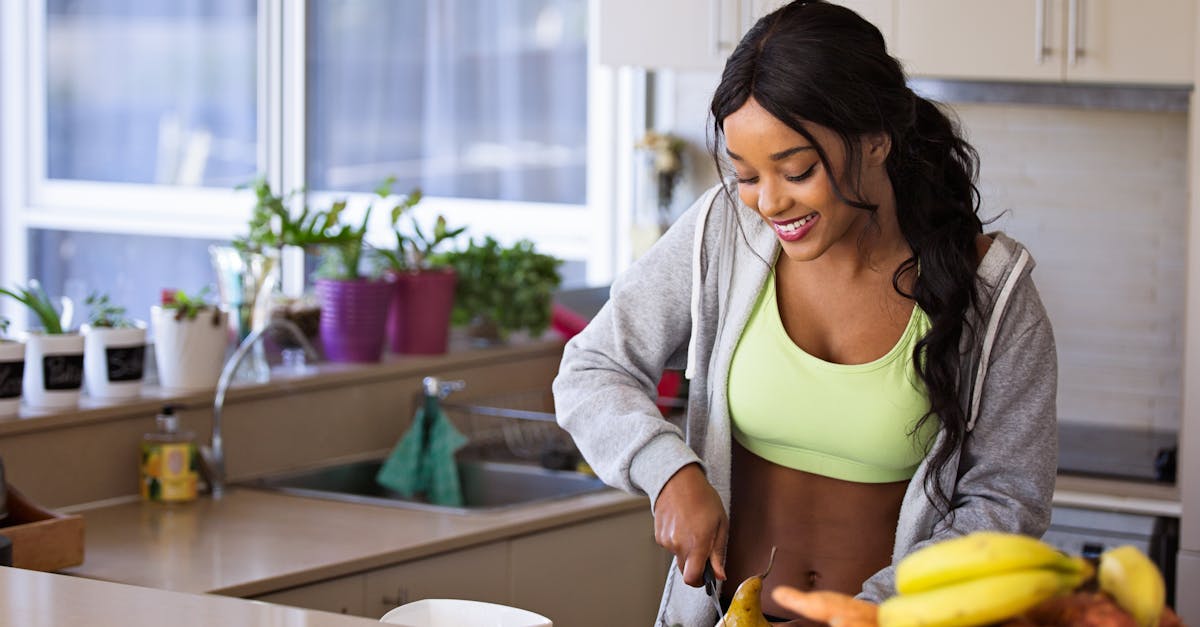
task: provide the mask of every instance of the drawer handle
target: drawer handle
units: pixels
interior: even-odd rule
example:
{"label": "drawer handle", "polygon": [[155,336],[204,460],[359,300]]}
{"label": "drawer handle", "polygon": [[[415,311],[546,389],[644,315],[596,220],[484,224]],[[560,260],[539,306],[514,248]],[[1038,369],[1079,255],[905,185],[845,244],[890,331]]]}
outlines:
{"label": "drawer handle", "polygon": [[395,598],[385,595],[381,598],[381,604],[389,608],[397,607],[408,603],[408,593],[406,588],[402,587],[397,587]]}

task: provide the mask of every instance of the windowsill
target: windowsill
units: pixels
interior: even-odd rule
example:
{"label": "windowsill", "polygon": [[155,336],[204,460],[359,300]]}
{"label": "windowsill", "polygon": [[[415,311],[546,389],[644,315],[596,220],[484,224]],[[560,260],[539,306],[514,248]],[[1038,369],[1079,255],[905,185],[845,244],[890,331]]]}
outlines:
{"label": "windowsill", "polygon": [[[562,351],[563,340],[552,332],[548,332],[542,339],[532,340],[517,339],[501,346],[481,347],[470,346],[461,338],[453,338],[447,354],[422,356],[386,354],[381,362],[362,364],[321,362],[309,365],[303,374],[293,374],[273,367],[270,381],[263,383],[235,383],[228,392],[226,402],[284,396],[295,392],[355,385],[414,376],[436,375],[449,370],[496,364],[517,358]],[[40,410],[22,406],[19,415],[0,419],[0,437],[128,418],[132,416],[152,416],[168,404],[183,409],[198,409],[211,408],[215,391],[180,393],[153,386],[146,386],[139,397],[127,400],[105,401],[90,398],[84,394],[77,407],[63,410]]]}

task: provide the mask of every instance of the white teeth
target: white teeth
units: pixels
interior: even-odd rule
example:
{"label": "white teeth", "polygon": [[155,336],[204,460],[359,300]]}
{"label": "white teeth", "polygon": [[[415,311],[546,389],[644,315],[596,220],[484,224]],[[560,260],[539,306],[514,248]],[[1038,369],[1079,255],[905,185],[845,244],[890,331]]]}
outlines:
{"label": "white teeth", "polygon": [[804,217],[797,221],[781,225],[776,225],[779,230],[785,233],[790,233],[795,231],[807,224],[811,220],[816,217],[815,213]]}

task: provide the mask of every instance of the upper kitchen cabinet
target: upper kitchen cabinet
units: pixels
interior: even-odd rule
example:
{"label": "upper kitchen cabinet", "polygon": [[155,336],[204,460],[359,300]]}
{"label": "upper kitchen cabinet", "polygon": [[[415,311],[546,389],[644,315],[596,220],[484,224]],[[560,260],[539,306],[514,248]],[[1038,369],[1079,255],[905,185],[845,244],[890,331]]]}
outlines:
{"label": "upper kitchen cabinet", "polygon": [[1134,3],[1123,0],[1023,0],[999,2],[992,0],[904,0],[896,16],[897,53],[912,76],[976,80],[1051,81],[1164,84],[1191,84],[1192,78],[1195,0],[1156,0]]}
{"label": "upper kitchen cabinet", "polygon": [[[757,19],[784,4],[786,0],[607,0],[598,3],[598,53],[600,63],[613,66],[626,65],[671,69],[719,71],[741,37]],[[878,26],[887,39],[891,40],[894,26],[894,0],[840,0],[836,3],[850,7]]]}

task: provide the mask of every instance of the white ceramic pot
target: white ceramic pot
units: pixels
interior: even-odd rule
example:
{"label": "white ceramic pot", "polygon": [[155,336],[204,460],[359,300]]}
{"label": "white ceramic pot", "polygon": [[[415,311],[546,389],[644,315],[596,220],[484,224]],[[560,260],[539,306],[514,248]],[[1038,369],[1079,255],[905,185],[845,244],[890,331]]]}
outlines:
{"label": "white ceramic pot", "polygon": [[151,312],[151,322],[154,332],[156,365],[160,386],[168,390],[181,391],[195,391],[214,390],[221,372],[229,338],[227,328],[227,312],[221,311],[214,317],[212,309],[203,310],[193,319],[175,320],[176,310],[153,306]]}
{"label": "white ceramic pot", "polygon": [[21,399],[25,353],[25,346],[22,342],[10,341],[0,341],[0,417],[6,417],[16,415],[19,411]]}
{"label": "white ceramic pot", "polygon": [[95,327],[85,324],[81,330],[85,339],[84,364],[84,383],[89,396],[98,399],[125,399],[139,397],[142,387],[146,345],[146,324],[137,320],[134,327],[124,328]]}
{"label": "white ceramic pot", "polygon": [[84,341],[83,336],[77,333],[57,334],[29,333],[26,338],[25,365],[23,380],[23,393],[25,404],[32,408],[47,409],[63,409],[76,407],[82,390]]}

